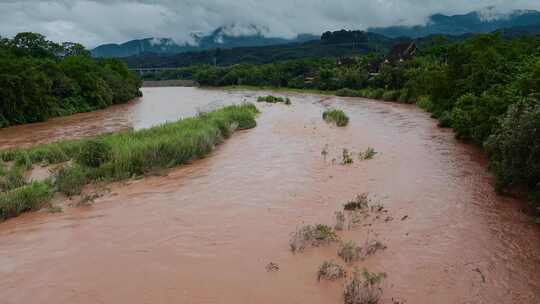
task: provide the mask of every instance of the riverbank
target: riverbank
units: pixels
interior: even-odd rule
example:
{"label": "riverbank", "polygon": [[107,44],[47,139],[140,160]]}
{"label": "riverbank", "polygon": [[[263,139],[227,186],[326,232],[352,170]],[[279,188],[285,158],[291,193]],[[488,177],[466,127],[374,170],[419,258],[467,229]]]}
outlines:
{"label": "riverbank", "polygon": [[[16,216],[22,212],[35,210],[46,204],[51,197],[51,193],[57,191],[68,195],[79,195],[86,184],[97,181],[117,181],[147,174],[187,163],[205,156],[237,130],[252,128],[256,126],[255,116],[258,112],[254,104],[244,104],[237,106],[230,106],[192,118],[188,118],[148,129],[115,134],[102,135],[95,139],[66,140],[25,149],[19,149],[0,151],[0,159],[7,164],[0,163],[3,169],[0,173],[0,220]],[[25,172],[31,170],[34,164],[50,165],[63,164],[52,172],[52,177],[36,183],[24,179]],[[40,194],[34,200],[34,189],[38,189]]]}
{"label": "riverbank", "polygon": [[192,80],[166,80],[154,81],[146,80],[142,82],[142,87],[199,87],[198,83]]}

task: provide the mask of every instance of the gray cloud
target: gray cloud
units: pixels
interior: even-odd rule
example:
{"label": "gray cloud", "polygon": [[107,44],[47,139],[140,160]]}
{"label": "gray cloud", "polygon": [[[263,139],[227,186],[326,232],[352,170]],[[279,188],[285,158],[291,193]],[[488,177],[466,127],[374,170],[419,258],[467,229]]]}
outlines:
{"label": "gray cloud", "polygon": [[10,36],[23,31],[31,31],[43,33],[50,39],[56,41],[78,41],[90,47],[103,43],[113,42],[117,43],[136,38],[155,37],[170,37],[180,42],[190,41],[190,32],[208,32],[220,26],[234,23],[244,25],[254,24],[268,29],[267,36],[290,37],[300,33],[310,33],[319,34],[325,30],[348,29],[364,29],[370,26],[383,26],[395,24],[422,24],[430,14],[442,12],[449,14],[463,13],[493,5],[502,12],[514,9],[540,9],[540,1],[536,0],[270,0],[123,0],[61,0],[49,1],[27,0],[0,1],[0,36]]}

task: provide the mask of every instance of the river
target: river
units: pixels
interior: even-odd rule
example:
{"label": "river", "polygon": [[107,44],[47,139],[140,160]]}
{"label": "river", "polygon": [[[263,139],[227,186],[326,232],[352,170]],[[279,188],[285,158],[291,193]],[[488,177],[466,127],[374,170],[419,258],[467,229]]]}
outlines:
{"label": "river", "polygon": [[[335,246],[312,248],[297,254],[290,253],[288,242],[291,233],[301,224],[333,223],[334,211],[358,194],[369,193],[372,199],[384,205],[390,219],[343,232],[342,237],[363,244],[368,234],[388,247],[356,266],[385,274],[383,303],[392,303],[392,298],[411,303],[540,303],[540,230],[522,210],[524,201],[495,195],[486,160],[478,150],[455,140],[451,131],[438,128],[435,121],[414,106],[366,100],[291,93],[292,106],[257,104],[261,111],[256,128],[236,133],[207,158],[158,176],[111,185],[111,192],[87,207],[65,208],[63,213],[53,214],[42,212],[27,214],[0,224],[0,298],[2,303],[329,303],[342,303],[343,282],[317,282],[316,271],[323,260],[337,259]],[[150,126],[161,122],[195,114],[198,107],[252,100],[263,92],[207,90],[192,88],[146,88],[142,100],[96,112],[55,119],[42,123],[0,130],[0,147],[10,147]],[[343,108],[350,118],[350,125],[344,128],[331,127],[320,118],[323,111],[328,106]],[[357,161],[348,167],[339,164],[343,148],[358,152],[373,146],[378,153],[373,160]],[[271,262],[279,264],[279,271],[268,273],[264,266]],[[320,155],[327,145],[328,157]]]}

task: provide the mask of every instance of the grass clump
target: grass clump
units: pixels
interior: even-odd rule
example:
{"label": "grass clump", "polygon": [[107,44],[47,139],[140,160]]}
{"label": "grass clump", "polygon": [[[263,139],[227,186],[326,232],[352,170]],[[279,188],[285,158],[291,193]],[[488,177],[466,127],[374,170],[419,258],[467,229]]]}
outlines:
{"label": "grass clump", "polygon": [[352,153],[347,150],[349,149],[343,149],[342,154],[342,165],[348,165],[353,164],[354,160],[353,161]]}
{"label": "grass clump", "polygon": [[14,166],[4,173],[3,176],[0,176],[0,191],[9,191],[26,185],[26,181],[24,175],[24,171],[22,167]]}
{"label": "grass clump", "polygon": [[346,277],[346,272],[343,266],[340,265],[333,261],[324,261],[322,265],[320,266],[318,271],[317,273],[317,277],[318,281],[325,280],[329,281],[333,281]]}
{"label": "grass clump", "polygon": [[11,191],[4,192],[0,194],[0,220],[5,220],[17,216],[23,212],[36,210],[40,208],[52,198],[53,192],[49,184],[42,182],[35,182],[27,186],[21,187]]}
{"label": "grass clump", "polygon": [[87,182],[87,175],[83,167],[77,165],[72,166],[60,168],[55,174],[56,180],[55,184],[58,191],[63,193],[69,196],[80,195],[84,186]]}
{"label": "grass clump", "polygon": [[75,156],[75,161],[81,165],[94,168],[97,168],[111,159],[112,147],[106,142],[102,140],[96,139],[93,139],[82,142],[80,146],[80,150],[79,154]]}
{"label": "grass clump", "polygon": [[382,99],[386,101],[397,101],[400,95],[400,91],[389,90],[389,91],[384,92],[382,96]]}
{"label": "grass clump", "polygon": [[260,96],[257,98],[257,102],[276,103],[283,103],[287,105],[290,105],[291,103],[290,98],[286,97],[278,97],[270,95],[266,96]]}
{"label": "grass clump", "polygon": [[362,248],[359,246],[353,241],[343,241],[345,242],[341,242],[337,252],[338,256],[342,258],[346,263],[352,263],[357,261],[361,259],[362,255]]}
{"label": "grass clump", "polygon": [[302,251],[306,248],[310,246],[317,247],[329,244],[338,241],[339,239],[334,229],[326,225],[319,224],[314,226],[310,225],[303,226],[294,233],[293,234],[289,243],[290,245],[291,251],[295,252],[298,251]]}
{"label": "grass clump", "polygon": [[354,199],[348,202],[344,205],[344,210],[347,211],[367,210],[369,207],[370,200],[369,200],[367,192],[363,194],[359,195]]}
{"label": "grass clump", "polygon": [[374,158],[378,153],[379,152],[376,152],[374,148],[370,147],[368,147],[365,152],[360,152],[359,154],[359,158],[362,160],[369,160]]}
{"label": "grass clump", "polygon": [[336,96],[345,97],[360,97],[362,96],[360,92],[358,91],[347,88],[344,88],[337,90],[335,93]]}
{"label": "grass clump", "polygon": [[382,296],[382,289],[380,285],[386,277],[386,273],[372,273],[364,269],[365,270],[361,273],[357,270],[354,271],[351,279],[344,289],[344,304],[378,304]]}
{"label": "grass clump", "polygon": [[342,110],[336,109],[328,109],[330,110],[326,110],[323,114],[323,118],[326,122],[331,123],[335,123],[338,127],[342,127],[347,126],[349,122],[349,118]]}

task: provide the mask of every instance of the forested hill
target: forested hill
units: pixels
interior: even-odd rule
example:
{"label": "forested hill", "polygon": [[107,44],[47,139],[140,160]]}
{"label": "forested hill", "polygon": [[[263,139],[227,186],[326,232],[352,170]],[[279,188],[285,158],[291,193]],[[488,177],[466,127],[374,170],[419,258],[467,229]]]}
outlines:
{"label": "forested hill", "polygon": [[501,29],[520,27],[534,27],[538,28],[540,25],[540,12],[532,10],[516,10],[508,12],[501,12],[495,7],[487,7],[487,8],[461,15],[455,15],[449,16],[441,14],[437,14],[430,16],[426,24],[413,26],[396,26],[369,28],[368,31],[378,33],[390,37],[396,37],[407,36],[413,38],[423,37],[436,34],[453,35],[460,35],[474,33],[488,33],[497,31]]}
{"label": "forested hill", "polygon": [[[220,27],[208,34],[191,34],[192,38],[192,43],[179,43],[170,38],[151,38],[132,40],[122,44],[107,44],[99,46],[91,51],[92,56],[104,58],[117,57],[126,57],[148,53],[169,55],[188,52],[201,51],[219,48],[225,49],[239,47],[269,46],[274,45],[292,43],[300,43],[316,39],[319,37],[308,34],[301,34],[291,39],[275,37],[267,37],[264,29],[261,29],[254,25],[248,25],[247,28],[238,28],[240,25],[227,25],[229,26]],[[239,35],[235,32],[246,32],[249,34]]]}
{"label": "forested hill", "polygon": [[33,33],[20,33],[12,39],[0,39],[0,127],[5,127],[11,125],[43,121],[51,117],[89,111],[128,101],[140,95],[141,82],[137,75],[129,71],[124,63],[116,59],[98,60],[92,59],[89,52],[82,45],[75,43],[64,43],[60,45],[47,40],[42,35]]}
{"label": "forested hill", "polygon": [[301,43],[296,43],[258,47],[244,47],[228,49],[219,49],[170,55],[148,53],[138,56],[133,56],[122,59],[132,68],[159,67],[179,67],[204,64],[213,64],[225,66],[240,63],[262,64],[286,60],[306,58],[319,58],[349,56],[354,54],[385,53],[391,48],[393,44],[403,39],[391,39],[379,34],[360,31],[350,31],[343,30],[334,32],[325,32],[320,39]]}

